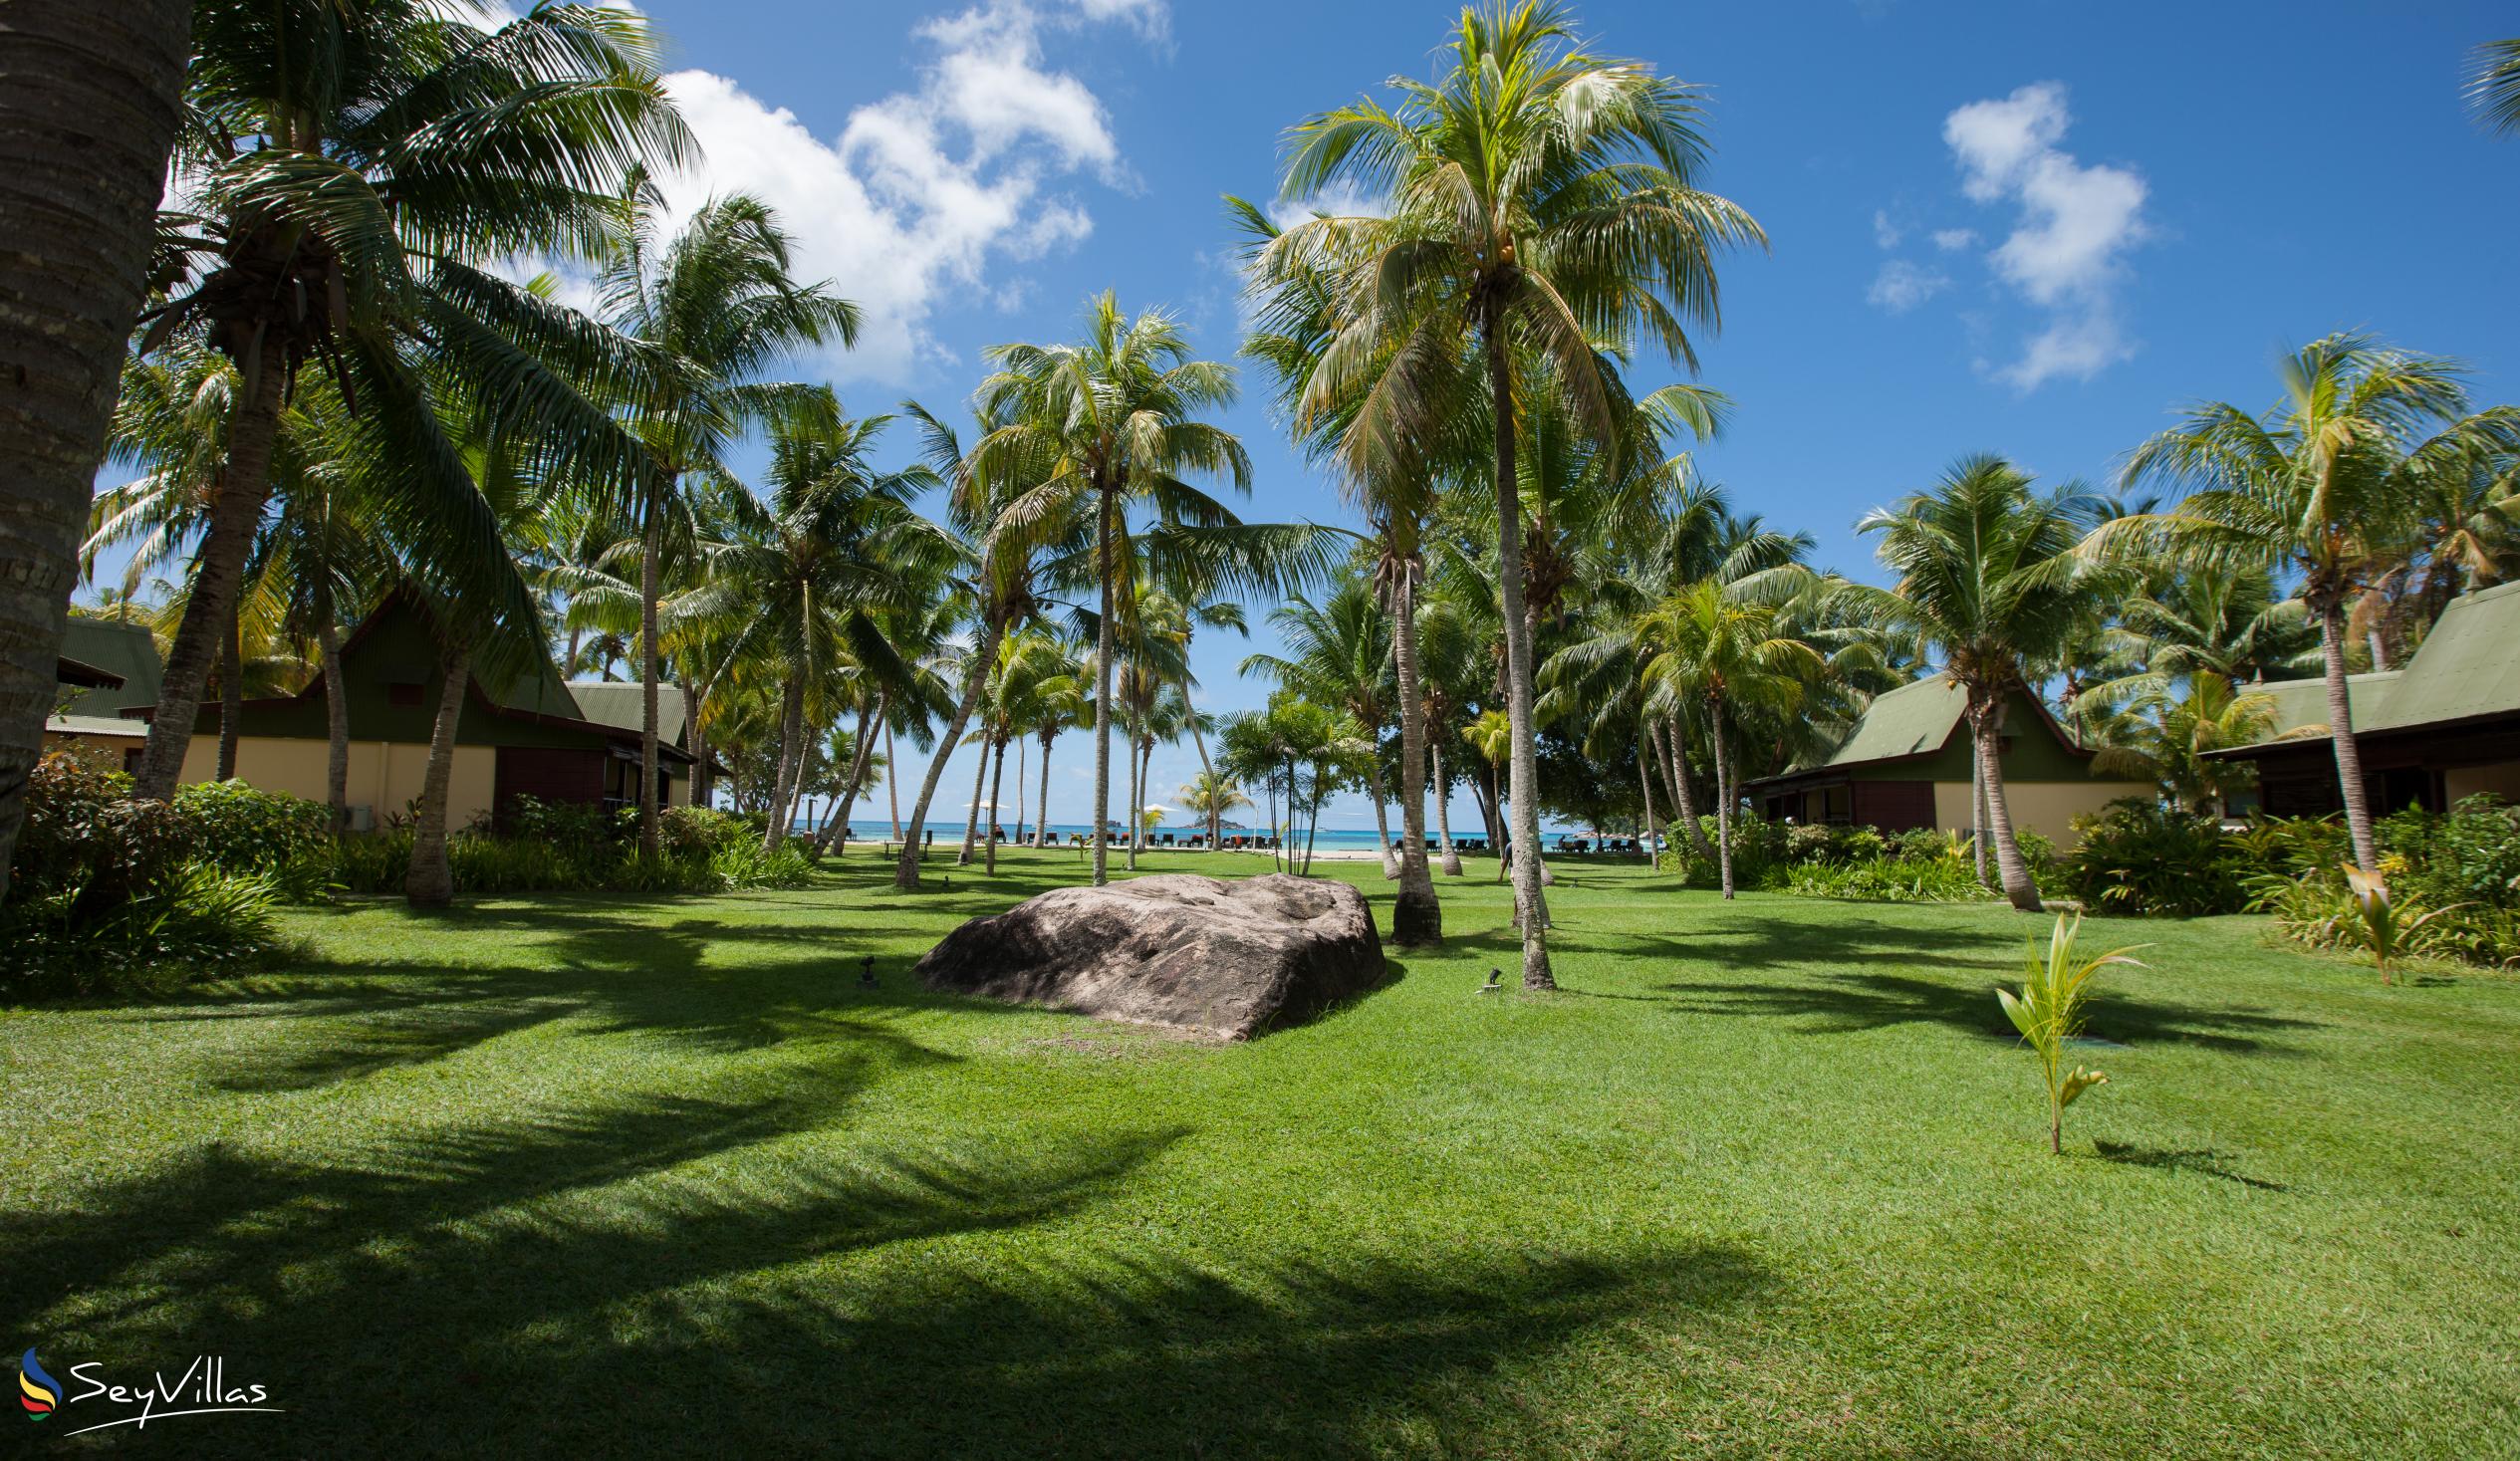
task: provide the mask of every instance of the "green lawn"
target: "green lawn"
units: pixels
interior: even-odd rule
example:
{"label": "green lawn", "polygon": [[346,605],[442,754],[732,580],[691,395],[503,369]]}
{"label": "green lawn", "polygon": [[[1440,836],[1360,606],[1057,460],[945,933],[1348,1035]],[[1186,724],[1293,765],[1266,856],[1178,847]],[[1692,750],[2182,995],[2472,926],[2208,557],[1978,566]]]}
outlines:
{"label": "green lawn", "polygon": [[[1315,1025],[1234,1047],[919,994],[907,966],[946,926],[1078,874],[1066,852],[903,897],[862,852],[812,889],[621,907],[595,898],[498,899],[429,918],[371,904],[293,916],[313,951],[304,967],[158,1004],[21,1010],[0,1017],[9,1140],[0,1156],[0,1341],[133,1378],[214,1351],[291,1413],[181,1418],[63,1441],[196,1455],[855,1454],[875,1456],[2513,1455],[2520,1439],[2520,982],[2481,976],[2384,990],[2369,968],[2267,946],[2260,920],[2093,924],[2104,942],[2153,940],[2150,969],[2108,971],[2092,1056],[2114,1079],[2069,1114],[2069,1157],[2049,1156],[2034,1073],[1990,995],[2040,922],[1994,907],[1849,905],[1749,894],[1730,907],[1641,870],[1570,868],[1553,893],[1564,995],[1474,995],[1490,965],[1511,965],[1506,892],[1482,876],[1445,882],[1446,950],[1395,959],[1386,988]],[[1265,859],[1164,854],[1154,868],[1264,870]]]}

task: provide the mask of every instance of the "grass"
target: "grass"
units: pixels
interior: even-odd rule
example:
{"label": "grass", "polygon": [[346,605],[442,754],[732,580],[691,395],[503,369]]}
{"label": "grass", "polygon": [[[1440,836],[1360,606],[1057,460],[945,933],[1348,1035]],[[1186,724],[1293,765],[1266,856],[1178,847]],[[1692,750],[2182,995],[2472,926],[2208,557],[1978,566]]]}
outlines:
{"label": "grass", "polygon": [[[1989,992],[2044,924],[1996,906],[1887,906],[1750,895],[1729,906],[1644,870],[1571,867],[1552,894],[1564,995],[1474,995],[1490,965],[1513,966],[1506,892],[1480,874],[1443,883],[1448,946],[1394,957],[1387,986],[1315,1025],[1232,1047],[919,993],[907,966],[953,922],[1077,876],[1074,854],[1055,852],[901,896],[861,853],[806,890],[636,904],[557,896],[483,900],[434,917],[368,903],[293,917],[314,952],[302,966],[150,1003],[17,1010],[0,1019],[10,1142],[0,1150],[0,1314],[56,1374],[91,1359],[119,1379],[215,1353],[290,1413],[159,1420],[183,1454],[804,1454],[887,1456],[2513,1455],[2519,1430],[2520,982],[2479,977],[2384,991],[2371,969],[2266,944],[2262,919],[2092,923],[2094,946],[2149,938],[2148,969],[2107,971],[2088,1056],[2114,1079],[2069,1113],[2067,1158],[2045,1152],[2043,1095]],[[1154,868],[1265,870],[1265,859],[1162,854]],[[1387,920],[1387,889],[1369,864],[1323,864],[1363,883]],[[48,1442],[74,1453],[129,1429]]]}

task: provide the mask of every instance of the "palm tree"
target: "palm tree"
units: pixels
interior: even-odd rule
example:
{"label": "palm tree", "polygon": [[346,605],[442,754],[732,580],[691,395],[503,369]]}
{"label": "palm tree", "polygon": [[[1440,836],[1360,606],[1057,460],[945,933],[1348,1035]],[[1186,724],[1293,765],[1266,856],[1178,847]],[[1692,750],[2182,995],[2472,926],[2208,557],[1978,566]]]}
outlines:
{"label": "palm tree", "polygon": [[1190,782],[1179,787],[1175,794],[1176,803],[1206,824],[1208,831],[1207,851],[1213,852],[1221,832],[1221,820],[1235,810],[1254,807],[1252,801],[1236,781],[1211,769],[1202,772]]}
{"label": "palm tree", "polygon": [[[1265,712],[1239,711],[1227,716],[1220,725],[1218,762],[1219,774],[1247,786],[1258,786],[1267,800],[1268,831],[1274,844],[1284,829],[1278,818],[1277,799],[1282,771],[1288,760],[1276,726]],[[1273,867],[1278,864],[1277,847],[1271,847]]]}
{"label": "palm tree", "polygon": [[1105,292],[1086,311],[1086,338],[1078,344],[998,346],[987,354],[997,368],[982,384],[977,399],[982,415],[998,423],[975,449],[975,459],[1000,472],[1020,461],[1031,482],[1024,500],[1007,504],[1015,519],[1028,522],[1065,514],[1091,515],[1093,549],[1083,568],[1098,592],[1093,882],[1107,882],[1111,732],[1119,598],[1134,572],[1121,552],[1130,507],[1142,500],[1164,524],[1221,528],[1237,521],[1224,506],[1183,479],[1192,474],[1222,474],[1242,493],[1250,488],[1250,462],[1237,436],[1196,416],[1231,406],[1237,392],[1232,366],[1193,359],[1186,334],[1161,310],[1126,318],[1114,294]]}
{"label": "palm tree", "polygon": [[[1384,612],[1372,584],[1351,573],[1321,605],[1296,601],[1273,609],[1268,617],[1292,657],[1260,652],[1244,658],[1238,672],[1259,676],[1320,703],[1340,709],[1377,738],[1391,716],[1391,667],[1394,619]],[[1368,763],[1368,778],[1378,829],[1378,849],[1388,850],[1390,842],[1379,756]]]}
{"label": "palm tree", "polygon": [[2206,752],[2263,741],[2277,731],[2271,701],[2263,693],[2241,690],[2224,676],[2208,670],[2195,672],[2178,691],[2165,685],[2148,688],[2131,706],[2120,733],[2098,749],[2093,762],[2095,774],[2132,776],[2155,782],[2172,805],[2196,813],[2227,810],[2229,796],[2252,785],[2255,770],[2248,763],[2208,758]]}
{"label": "palm tree", "polygon": [[1677,693],[1704,700],[1716,769],[1717,845],[1723,898],[1734,897],[1730,835],[1734,794],[1727,749],[1735,709],[1752,707],[1791,713],[1804,703],[1806,684],[1824,672],[1824,659],[1809,643],[1778,631],[1775,606],[1732,598],[1717,584],[1703,580],[1655,608],[1638,636],[1643,642],[1665,646],[1642,666],[1642,678]]}
{"label": "palm tree", "polygon": [[198,180],[201,216],[169,218],[161,274],[174,296],[147,313],[141,356],[173,340],[199,340],[238,367],[223,472],[200,545],[189,609],[170,650],[135,793],[156,800],[173,792],[199,699],[272,486],[269,471],[282,408],[302,367],[314,362],[338,382],[345,406],[386,444],[373,489],[379,519],[408,554],[447,564],[479,564],[488,576],[462,588],[467,600],[512,593],[499,617],[530,618],[527,587],[511,571],[460,457],[441,430],[418,362],[470,378],[495,397],[513,435],[535,437],[537,452],[623,466],[619,434],[602,411],[543,361],[591,358],[576,317],[466,261],[546,250],[585,252],[600,242],[618,208],[613,194],[643,157],[680,160],[691,148],[656,75],[646,22],[630,12],[548,5],[486,33],[425,0],[373,0],[354,7],[215,0],[197,8],[180,167]]}
{"label": "palm tree", "polygon": [[1499,778],[1512,756],[1512,722],[1506,711],[1486,710],[1462,731],[1464,739],[1488,766],[1489,781],[1486,799],[1492,835],[1496,838],[1499,858],[1498,881],[1505,879],[1511,835],[1499,821],[1503,808],[1503,789]]}
{"label": "palm tree", "polygon": [[44,723],[54,706],[65,615],[121,359],[144,290],[157,203],[179,122],[193,0],[137,0],[104,9],[80,0],[14,0],[0,36],[0,358],[15,367],[12,405],[0,417],[0,898],[5,898],[27,777],[42,749]]}
{"label": "palm tree", "polygon": [[2027,694],[2030,667],[2051,662],[2079,624],[2089,598],[2110,588],[2109,577],[2075,552],[2097,509],[2094,499],[2077,487],[2034,493],[2031,479],[2000,457],[1981,455],[1960,459],[1933,487],[1864,517],[1858,531],[1879,536],[1879,559],[1899,577],[1893,589],[1848,584],[1837,591],[1840,604],[1884,628],[1929,644],[1940,659],[1942,674],[1964,690],[1976,759],[1985,794],[1986,820],[2004,892],[2016,908],[2035,912],[2040,897],[2014,833],[2003,784],[2001,741],[2006,710],[2013,697]]}
{"label": "palm tree", "polygon": [[2475,48],[2468,97],[2481,119],[2500,134],[2520,131],[2520,38],[2490,41]]}
{"label": "palm tree", "polygon": [[2282,362],[2283,398],[2261,416],[2220,401],[2192,405],[2175,425],[2139,445],[2124,467],[2128,484],[2154,478],[2190,491],[2171,513],[2131,516],[2102,525],[2091,537],[2094,554],[2139,556],[2163,547],[2181,556],[2282,569],[2299,580],[2299,595],[2318,623],[2341,790],[2358,864],[2368,874],[2377,867],[2372,822],[2347,690],[2346,605],[2398,562],[2420,514],[2424,483],[2440,472],[2466,469],[2479,453],[2507,453],[2520,446],[2520,410],[2500,406],[2469,416],[2461,365],[2391,349],[2358,334],[2338,334],[2314,342]]}
{"label": "palm tree", "polygon": [[[914,675],[883,635],[882,611],[897,606],[911,577],[904,564],[938,560],[943,546],[935,528],[910,509],[910,500],[938,483],[923,464],[891,473],[874,469],[870,459],[891,416],[848,420],[828,388],[808,391],[777,414],[770,434],[767,501],[738,488],[722,494],[730,540],[710,548],[706,585],[676,605],[676,617],[709,618],[733,626],[720,650],[728,660],[753,660],[780,682],[779,759],[764,850],[780,847],[788,834],[791,804],[805,788],[808,710],[831,712],[846,695],[843,678],[903,685]],[[872,755],[870,727],[862,729],[859,748]]]}
{"label": "palm tree", "polygon": [[642,685],[640,844],[652,855],[656,843],[656,729],[660,661],[658,611],[667,522],[686,472],[724,474],[724,450],[749,424],[801,406],[813,387],[759,381],[759,374],[798,349],[831,341],[854,344],[859,318],[855,305],[792,278],[792,242],[766,203],[739,193],[704,205],[669,242],[656,238],[662,203],[642,176],[633,178],[622,201],[630,217],[598,281],[606,325],[638,347],[639,377],[626,388],[632,428],[645,450],[636,485],[640,575],[639,678]]}
{"label": "palm tree", "polygon": [[[1350,258],[1354,308],[1306,394],[1316,409],[1360,393],[1359,373],[1371,369],[1346,447],[1359,476],[1368,476],[1397,441],[1478,406],[1463,390],[1462,360],[1474,349],[1484,358],[1506,649],[1513,816],[1524,855],[1515,866],[1518,896],[1527,909],[1540,904],[1532,643],[1526,609],[1515,410],[1530,392],[1517,386],[1516,341],[1533,351],[1595,438],[1614,436],[1613,388],[1597,347],[1644,335],[1681,362],[1696,364],[1683,323],[1716,321],[1715,254],[1763,237],[1746,212],[1695,185],[1706,161],[1695,92],[1639,63],[1596,58],[1577,49],[1568,12],[1555,4],[1497,2],[1462,12],[1447,71],[1433,85],[1401,81],[1396,111],[1368,99],[1309,119],[1294,129],[1282,187],[1287,196],[1316,196],[1342,186],[1390,201],[1386,218],[1317,218],[1289,229],[1270,252],[1320,256],[1334,269]],[[1523,919],[1525,986],[1554,988],[1541,917]]]}

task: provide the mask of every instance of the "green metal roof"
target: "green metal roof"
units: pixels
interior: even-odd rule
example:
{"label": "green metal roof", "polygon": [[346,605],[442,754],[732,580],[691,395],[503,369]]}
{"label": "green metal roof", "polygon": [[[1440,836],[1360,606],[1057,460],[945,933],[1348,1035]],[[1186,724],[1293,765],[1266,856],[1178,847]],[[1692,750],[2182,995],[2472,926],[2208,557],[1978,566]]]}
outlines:
{"label": "green metal roof", "polygon": [[74,616],[69,619],[59,656],[102,669],[123,679],[121,686],[85,689],[73,703],[73,710],[80,717],[112,717],[126,707],[154,704],[159,696],[162,668],[153,638],[144,624]]}
{"label": "green metal roof", "polygon": [[1875,697],[1846,740],[1830,756],[1813,765],[1793,768],[1804,771],[1933,753],[1943,747],[1958,728],[1968,703],[1965,691],[1956,683],[1936,673]]}
{"label": "green metal roof", "polygon": [[2520,714],[2520,582],[2466,594],[2451,602],[2367,723],[2360,703],[2355,705],[2357,731],[2395,731],[2497,715]]}
{"label": "green metal roof", "polygon": [[46,720],[45,731],[55,733],[144,739],[148,730],[147,722],[116,716],[72,715],[54,715]]}
{"label": "green metal roof", "polygon": [[[576,703],[576,718],[632,731],[641,729],[643,706],[640,683],[572,680],[566,683],[566,690]],[[680,745],[684,728],[685,704],[679,685],[669,681],[659,684],[658,705],[658,733],[660,740]]]}
{"label": "green metal roof", "polygon": [[[2270,703],[2272,732],[2264,743],[2303,736],[2329,734],[2331,719],[2324,678],[2305,678],[2239,686],[2242,694],[2261,696]],[[2348,681],[2350,702],[2358,730],[2369,728],[2367,723],[2376,716],[2405,671],[2400,670],[2350,675]]]}

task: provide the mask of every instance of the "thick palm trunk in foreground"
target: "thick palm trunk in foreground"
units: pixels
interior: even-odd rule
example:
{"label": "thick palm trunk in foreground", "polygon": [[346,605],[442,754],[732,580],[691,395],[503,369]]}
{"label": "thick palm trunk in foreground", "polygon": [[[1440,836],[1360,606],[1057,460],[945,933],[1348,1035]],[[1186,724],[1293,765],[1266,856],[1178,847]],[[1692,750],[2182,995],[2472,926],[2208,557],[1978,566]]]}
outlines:
{"label": "thick palm trunk in foreground", "polygon": [[127,0],[106,7],[83,0],[10,0],[0,15],[0,897],[4,897],[29,773],[41,752],[44,722],[55,707],[59,655],[94,484],[129,333],[144,290],[157,206],[177,122],[193,5],[187,0]]}
{"label": "thick palm trunk in foreground", "polygon": [[1483,328],[1488,360],[1495,438],[1494,489],[1497,502],[1501,607],[1507,657],[1511,834],[1516,853],[1511,867],[1522,931],[1524,988],[1543,991],[1556,988],[1546,941],[1538,826],[1532,645],[1526,613],[1521,514],[1518,489],[1512,381],[1502,310],[1492,299],[1486,307]]}
{"label": "thick palm trunk in foreground", "polygon": [[1426,741],[1413,610],[1413,593],[1409,570],[1403,568],[1395,595],[1394,653],[1401,737],[1400,776],[1403,846],[1392,922],[1393,941],[1402,946],[1423,946],[1441,942],[1441,912],[1430,875],[1424,845],[1424,810]]}
{"label": "thick palm trunk in foreground", "polygon": [[469,652],[458,648],[449,655],[431,735],[429,756],[417,812],[405,887],[407,904],[416,907],[439,907],[450,903],[454,889],[448,852],[448,802],[455,737],[468,678]]}
{"label": "thick palm trunk in foreground", "polygon": [[2003,702],[1999,698],[1992,703],[1972,707],[1972,728],[1983,770],[1986,798],[1986,818],[2003,891],[2016,910],[2037,911],[2041,905],[2038,890],[2015,838],[2005,795],[2000,757]]}
{"label": "thick palm trunk in foreground", "polygon": [[242,697],[242,677],[241,614],[232,607],[221,646],[218,670],[221,708],[215,779],[223,782],[235,778],[240,730]]}
{"label": "thick palm trunk in foreground", "polygon": [[2345,627],[2341,606],[2329,601],[2321,609],[2322,650],[2334,756],[2338,770],[2340,789],[2357,864],[2368,875],[2376,873],[2378,864],[2376,842],[2359,752],[2359,744],[2353,728],[2349,685],[2343,650]]}
{"label": "thick palm trunk in foreground", "polygon": [[208,528],[197,552],[191,591],[168,655],[141,765],[134,778],[134,797],[145,800],[170,799],[178,782],[204,690],[242,585],[243,570],[267,500],[268,472],[277,432],[282,372],[277,362],[266,362],[250,394],[239,394],[230,417],[226,470],[210,511]]}
{"label": "thick palm trunk in foreground", "polygon": [[895,872],[895,886],[906,891],[919,887],[919,839],[925,818],[943,774],[951,747],[959,743],[985,687],[987,672],[997,653],[998,637],[994,624],[989,626],[971,662],[954,717],[937,743],[937,754],[932,755],[902,840]]}

